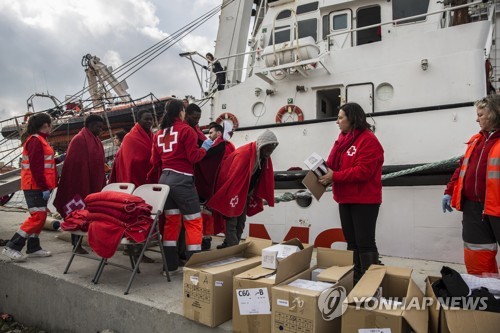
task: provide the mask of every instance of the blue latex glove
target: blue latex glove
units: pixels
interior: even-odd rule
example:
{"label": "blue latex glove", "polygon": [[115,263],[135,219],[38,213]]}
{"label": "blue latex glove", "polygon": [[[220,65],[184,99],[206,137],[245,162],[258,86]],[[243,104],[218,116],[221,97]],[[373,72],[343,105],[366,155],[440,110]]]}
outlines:
{"label": "blue latex glove", "polygon": [[206,150],[207,152],[210,149],[213,144],[213,141],[210,139],[206,139],[203,143],[201,147],[202,148]]}
{"label": "blue latex glove", "polygon": [[50,192],[51,194],[50,190],[47,190],[42,192],[43,198],[43,200],[48,201],[48,200],[50,196]]}
{"label": "blue latex glove", "polygon": [[451,196],[447,194],[445,194],[442,199],[442,205],[443,213],[446,213],[446,209],[447,210],[450,212],[454,211],[453,210],[451,206]]}

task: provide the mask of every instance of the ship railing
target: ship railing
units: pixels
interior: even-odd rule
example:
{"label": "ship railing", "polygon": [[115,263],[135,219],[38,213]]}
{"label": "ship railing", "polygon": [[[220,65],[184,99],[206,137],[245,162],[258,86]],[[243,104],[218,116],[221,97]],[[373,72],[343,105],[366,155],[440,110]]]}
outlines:
{"label": "ship railing", "polygon": [[[484,3],[483,1],[475,1],[470,3],[455,6],[431,12],[426,13],[393,20],[362,27],[349,29],[350,30],[344,30],[327,35],[328,49],[330,49],[332,42],[332,37],[338,36],[360,31],[376,28],[388,25],[392,25],[396,26],[400,24],[404,24],[412,20],[416,19],[425,18],[429,16],[441,14],[446,13],[446,22],[442,23],[441,28],[450,27],[452,21],[450,18],[451,12],[460,9],[473,7],[478,5],[478,10],[480,11],[488,6],[488,3]],[[490,21],[494,14],[494,7],[496,6],[491,6],[491,9],[488,18]]]}

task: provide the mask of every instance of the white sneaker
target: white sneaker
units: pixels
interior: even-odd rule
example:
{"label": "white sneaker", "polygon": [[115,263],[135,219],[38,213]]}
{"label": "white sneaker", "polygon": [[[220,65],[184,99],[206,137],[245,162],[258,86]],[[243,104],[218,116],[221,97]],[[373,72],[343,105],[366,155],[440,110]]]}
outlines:
{"label": "white sneaker", "polygon": [[26,257],[19,251],[12,249],[8,247],[5,247],[2,252],[3,255],[9,258],[13,261],[17,262],[21,262],[26,261]]}
{"label": "white sneaker", "polygon": [[51,252],[46,250],[41,249],[32,253],[27,253],[27,256],[30,257],[47,257],[51,256]]}

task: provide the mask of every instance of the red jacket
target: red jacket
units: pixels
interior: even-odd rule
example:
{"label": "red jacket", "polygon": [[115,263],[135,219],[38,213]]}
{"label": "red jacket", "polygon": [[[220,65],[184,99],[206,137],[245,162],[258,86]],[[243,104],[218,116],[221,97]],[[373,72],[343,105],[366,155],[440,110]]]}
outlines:
{"label": "red jacket", "polygon": [[194,164],[198,162],[204,157],[206,153],[205,149],[198,148],[197,141],[198,137],[196,131],[187,124],[179,119],[177,119],[171,128],[161,129],[156,133],[153,139],[153,144],[151,160],[152,167],[148,174],[148,182],[155,183],[156,177],[160,174],[159,170],[169,169],[181,173],[193,175],[194,171]]}
{"label": "red jacket", "polygon": [[356,130],[347,134],[341,133],[334,145],[327,161],[327,166],[333,170],[333,194],[334,200],[341,204],[357,203],[358,204],[380,204],[382,201],[382,167],[384,160],[384,151],[380,143],[374,134],[368,129],[363,130]]}
{"label": "red jacket", "polygon": [[[500,138],[500,131],[494,132],[488,140],[487,137],[488,133],[481,131],[479,136],[474,148],[469,159],[463,183],[462,198],[470,201],[481,202],[485,203],[486,183],[486,175],[488,155],[493,146]],[[444,193],[453,196],[454,188],[458,180],[461,167],[463,163],[463,158],[462,158],[458,167],[455,171]]]}
{"label": "red jacket", "polygon": [[47,141],[48,134],[38,133],[39,134],[29,136],[23,146],[21,180],[21,189],[24,190],[39,189],[43,191],[55,188],[57,183],[57,175],[56,162],[54,156],[54,151]]}

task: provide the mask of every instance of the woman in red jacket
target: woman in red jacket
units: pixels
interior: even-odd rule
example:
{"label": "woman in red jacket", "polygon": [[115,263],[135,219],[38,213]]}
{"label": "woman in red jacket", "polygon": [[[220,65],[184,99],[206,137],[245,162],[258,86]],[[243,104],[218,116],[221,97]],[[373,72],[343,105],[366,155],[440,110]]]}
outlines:
{"label": "woman in red jacket", "polygon": [[370,265],[379,263],[378,252],[375,239],[375,229],[380,205],[382,201],[382,186],[381,177],[384,158],[382,146],[371,130],[371,125],[367,123],[365,114],[361,106],[356,103],[347,103],[340,107],[337,123],[341,132],[331,151],[327,161],[329,169],[327,174],[319,178],[319,182],[326,186],[332,183],[334,200],[339,203],[339,211],[342,228],[347,244],[348,250],[354,251],[355,274],[354,278],[356,283]]}
{"label": "woman in red jacket", "polygon": [[443,212],[452,211],[451,206],[463,212],[462,228],[463,226],[462,236],[464,244],[464,261],[469,274],[481,275],[485,273],[498,273],[498,266],[496,261],[497,247],[500,242],[500,95],[489,95],[475,103],[480,132],[472,137],[467,143],[467,148],[465,154],[448,185],[442,200]]}
{"label": "woman in red jacket", "polygon": [[20,252],[27,242],[27,250],[26,252],[28,257],[46,257],[51,255],[50,251],[43,250],[40,245],[39,235],[45,223],[47,215],[47,204],[51,191],[56,187],[57,179],[56,163],[54,155],[54,151],[47,141],[51,128],[51,117],[45,113],[39,113],[33,115],[29,118],[25,132],[22,137],[23,145],[21,168],[21,188],[24,194],[30,215],[23,223],[11,239],[1,253],[14,261],[25,261],[25,256]]}
{"label": "woman in red jacket", "polygon": [[160,125],[160,129],[154,136],[151,160],[152,168],[148,174],[148,182],[153,183],[161,169],[161,175],[159,179],[159,183],[170,185],[170,190],[165,207],[166,222],[164,227],[163,242],[169,272],[177,269],[179,264],[176,246],[183,220],[186,233],[186,254],[188,258],[192,254],[201,250],[202,236],[202,221],[199,198],[194,183],[194,164],[200,161],[206,154],[213,142],[209,139],[205,140],[199,149],[197,143],[197,135],[194,129],[184,122],[185,112],[182,100],[170,100],[166,106],[166,110]]}

